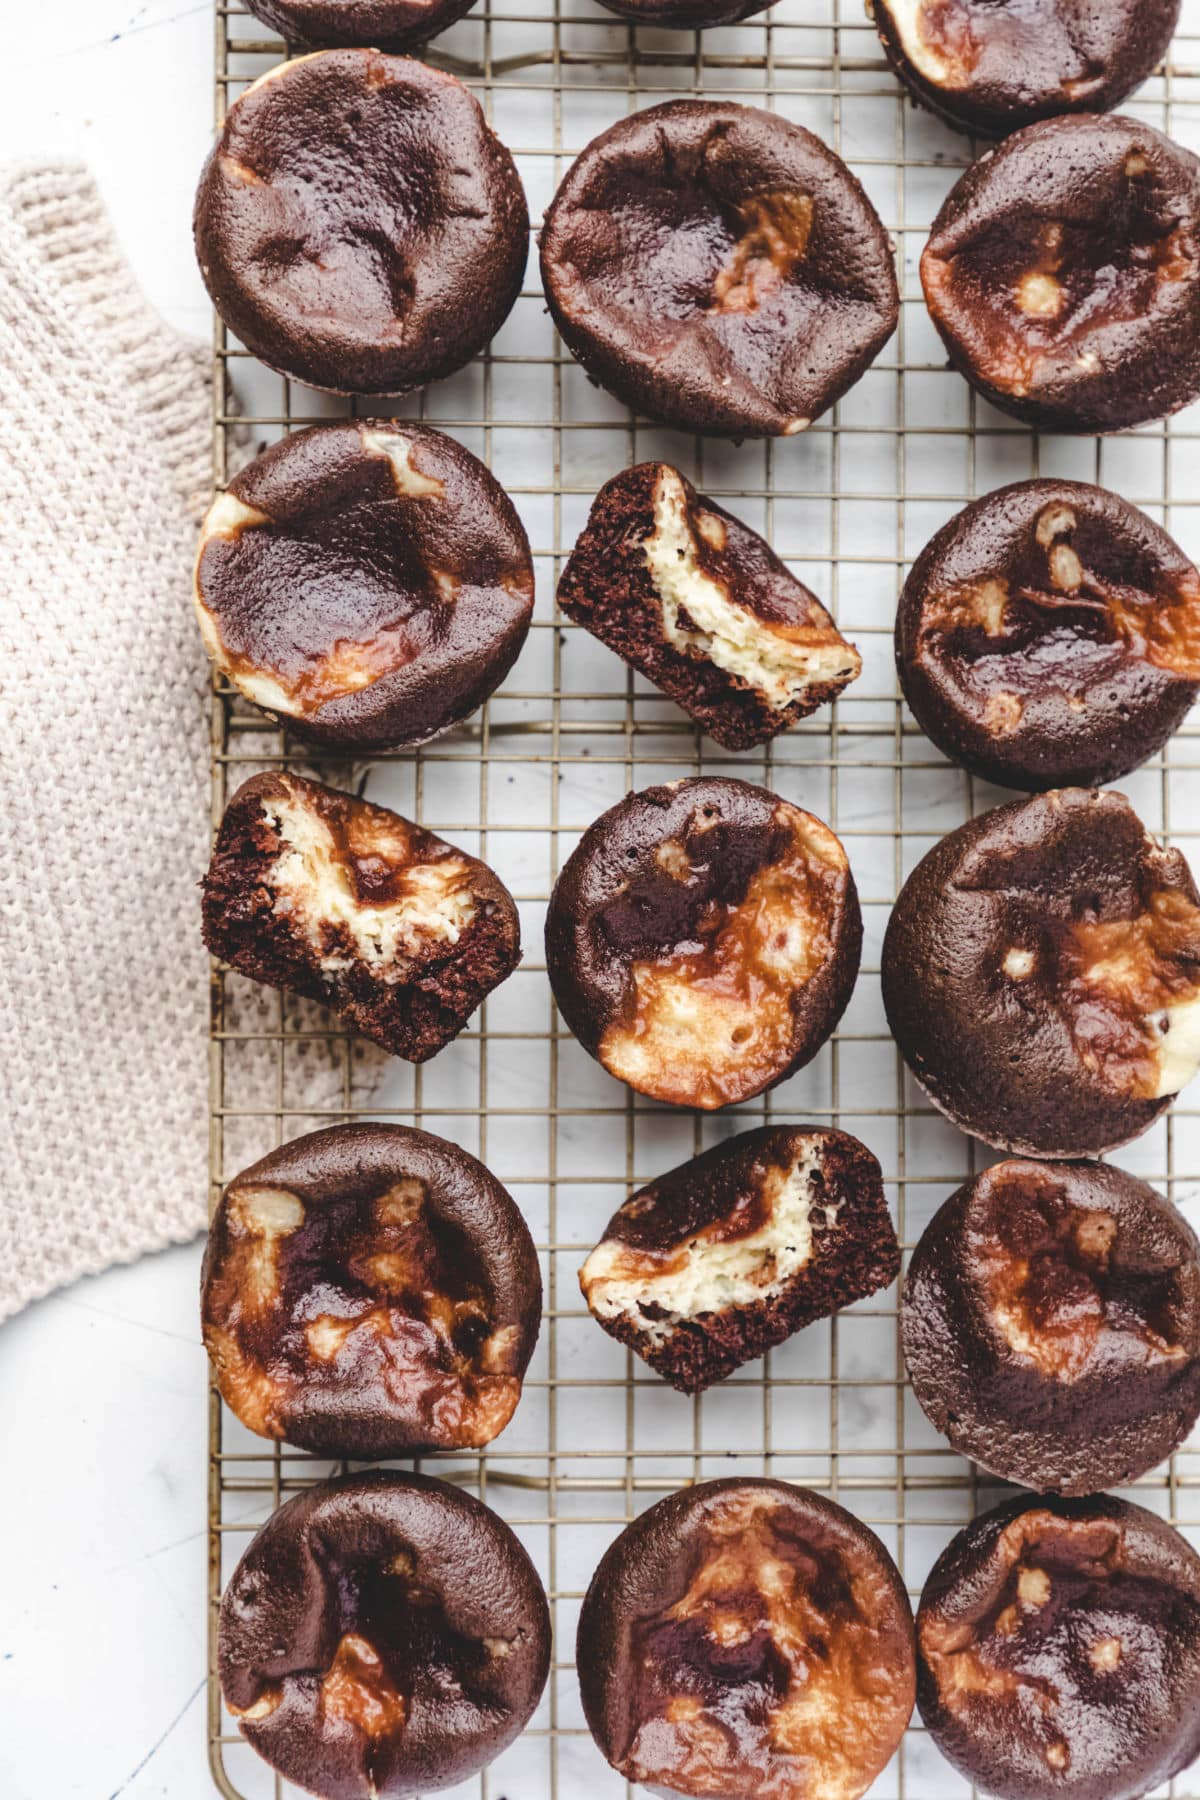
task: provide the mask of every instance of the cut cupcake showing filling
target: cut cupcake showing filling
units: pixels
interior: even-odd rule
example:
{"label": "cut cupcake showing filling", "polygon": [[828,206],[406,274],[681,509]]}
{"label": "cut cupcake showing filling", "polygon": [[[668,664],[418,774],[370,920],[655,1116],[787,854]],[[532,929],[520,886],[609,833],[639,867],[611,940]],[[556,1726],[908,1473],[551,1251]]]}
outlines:
{"label": "cut cupcake showing filling", "polygon": [[892,1283],[899,1270],[899,1254],[876,1159],[858,1141],[841,1132],[807,1127],[763,1127],[722,1144],[639,1191],[620,1208],[579,1273],[588,1307],[599,1323],[682,1392],[699,1392],[809,1324]]}
{"label": "cut cupcake showing filling", "polygon": [[257,776],[241,787],[226,810],[204,887],[204,941],[212,952],[255,980],[308,997],[343,1013],[356,1030],[395,1055],[423,1062],[456,1035],[487,994],[514,969],[520,958],[518,913],[510,895],[487,865],[387,809],[289,774]]}
{"label": "cut cupcake showing filling", "polygon": [[826,610],[754,531],[701,495],[670,464],[645,463],[623,472],[603,487],[560,581],[558,600],[564,610],[684,708],[718,743],[736,750],[764,742],[832,700],[861,672],[860,654],[840,634]]}

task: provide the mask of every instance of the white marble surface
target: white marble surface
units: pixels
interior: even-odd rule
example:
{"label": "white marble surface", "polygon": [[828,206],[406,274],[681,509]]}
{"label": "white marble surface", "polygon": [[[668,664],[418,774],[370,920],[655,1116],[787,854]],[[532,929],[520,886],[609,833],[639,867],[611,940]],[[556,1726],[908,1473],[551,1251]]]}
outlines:
{"label": "white marble surface", "polygon": [[[0,1538],[5,1546],[0,1606],[0,1791],[6,1800],[207,1799],[213,1793],[204,1750],[204,1361],[197,1332],[198,1245],[81,1283],[0,1327],[0,1417],[4,1425],[5,1479],[0,1485]],[[191,197],[211,126],[212,0],[19,0],[6,6],[0,65],[0,159],[80,155],[92,166],[141,281],[156,307],[179,329],[206,335],[210,314],[188,245]]]}

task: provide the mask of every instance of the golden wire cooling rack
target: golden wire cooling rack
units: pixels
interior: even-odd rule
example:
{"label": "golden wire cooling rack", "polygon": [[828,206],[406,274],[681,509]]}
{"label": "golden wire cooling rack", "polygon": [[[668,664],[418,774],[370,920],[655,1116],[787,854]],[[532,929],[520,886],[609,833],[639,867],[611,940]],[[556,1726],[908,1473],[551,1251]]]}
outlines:
{"label": "golden wire cooling rack", "polygon": [[[903,1384],[894,1291],[815,1326],[696,1401],[676,1395],[590,1321],[578,1292],[576,1268],[627,1191],[713,1141],[765,1118],[836,1124],[862,1138],[881,1160],[902,1243],[910,1249],[934,1209],[987,1155],[933,1112],[906,1075],[885,1028],[877,974],[882,928],[900,881],[936,838],[1006,796],[951,768],[916,730],[897,700],[890,645],[895,599],[907,565],[937,526],[971,496],[1039,472],[1102,481],[1145,508],[1200,557],[1200,406],[1169,424],[1106,440],[1040,438],[979,402],[946,363],[921,301],[915,266],[932,215],[974,147],[904,103],[859,0],[785,0],[743,24],[700,33],[631,29],[587,0],[484,0],[428,52],[467,82],[516,158],[536,221],[574,155],[603,127],[642,104],[700,92],[769,107],[815,130],[855,168],[896,241],[904,299],[899,333],[864,380],[802,439],[737,447],[649,427],[585,381],[546,317],[533,257],[520,300],[486,357],[410,402],[362,408],[435,422],[485,458],[518,504],[535,552],[539,600],[530,639],[507,683],[473,724],[419,753],[321,767],[334,784],[357,786],[489,860],[519,900],[527,958],[456,1042],[420,1070],[390,1062],[378,1086],[342,1031],[312,1009],[272,996],[253,1010],[237,977],[214,972],[212,1192],[255,1155],[316,1125],[362,1115],[419,1123],[480,1155],[521,1203],[542,1255],[547,1299],[542,1335],[514,1423],[485,1454],[423,1459],[497,1508],[527,1544],[548,1587],[557,1634],[552,1680],[529,1729],[487,1773],[453,1793],[485,1800],[600,1800],[627,1790],[590,1743],[577,1698],[572,1654],[579,1601],[604,1547],[638,1508],[697,1476],[772,1473],[832,1494],[874,1527],[896,1555],[914,1599],[946,1539],[992,1494],[929,1428]],[[555,875],[583,829],[627,789],[701,770],[745,774],[821,815],[845,841],[861,892],[867,934],[862,976],[840,1031],[812,1065],[753,1105],[701,1119],[643,1102],[611,1079],[577,1047],[556,1016],[542,963],[541,918]],[[553,585],[599,485],[627,462],[663,456],[773,541],[863,651],[864,674],[839,702],[760,753],[723,754],[602,646],[553,614]],[[212,1393],[209,1608],[213,1652],[219,1590],[253,1532],[286,1495],[333,1468],[248,1435]],[[235,455],[346,407],[268,374],[217,327],[214,360],[214,484],[222,485]],[[1199,727],[1193,722],[1154,763],[1121,784],[1147,823],[1200,856]],[[218,687],[212,708],[213,820],[244,774],[313,756]],[[1200,1219],[1200,1097],[1193,1095],[1119,1159]],[[1200,149],[1200,0],[1187,0],[1169,64],[1128,109]],[[244,11],[216,4],[216,116],[285,49]],[[212,1673],[208,1717],[212,1774],[229,1800],[276,1800],[296,1793],[257,1761],[224,1711]],[[871,1793],[874,1800],[941,1800],[970,1794],[917,1724]],[[1200,1438],[1138,1486],[1137,1498],[1200,1539]],[[1199,1800],[1200,1771],[1162,1792]]]}

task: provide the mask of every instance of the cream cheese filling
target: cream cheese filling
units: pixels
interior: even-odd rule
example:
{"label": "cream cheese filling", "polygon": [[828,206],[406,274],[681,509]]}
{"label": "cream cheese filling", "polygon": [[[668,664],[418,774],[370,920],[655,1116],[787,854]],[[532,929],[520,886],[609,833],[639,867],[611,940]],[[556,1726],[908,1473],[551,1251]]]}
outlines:
{"label": "cream cheese filling", "polygon": [[315,946],[321,950],[325,926],[344,927],[352,940],[356,955],[321,953],[318,964],[324,973],[338,974],[360,960],[385,981],[401,980],[409,960],[430,942],[456,943],[475,915],[476,899],[469,884],[467,864],[455,855],[430,863],[413,863],[403,873],[404,891],[392,900],[376,905],[363,903],[355,895],[326,823],[304,804],[279,797],[263,802],[264,814],[284,845],[267,878],[276,895],[274,912],[300,923]]}
{"label": "cream cheese filling", "polygon": [[440,479],[430,476],[415,467],[412,461],[413,444],[409,438],[398,432],[364,429],[359,435],[364,452],[370,455],[384,457],[390,463],[393,480],[398,495],[410,498],[441,498],[444,494],[444,485]]}
{"label": "cream cheese filling", "polygon": [[1194,1077],[1200,1069],[1200,996],[1194,996],[1167,1007],[1147,1020],[1147,1027],[1153,1038],[1157,1039],[1156,1058],[1158,1069],[1158,1081],[1151,1098],[1162,1098],[1179,1093]]}
{"label": "cream cheese filling", "polygon": [[194,609],[207,654],[216,667],[248,698],[267,711],[296,713],[299,708],[281,687],[268,676],[243,672],[236,668],[221,636],[216,620],[205,602],[200,576],[204,552],[215,537],[236,541],[245,530],[271,524],[269,516],[226,491],[216,497],[204,518],[194,569],[193,590]]}
{"label": "cream cheese filling", "polygon": [[[604,1319],[631,1314],[640,1334],[656,1349],[666,1342],[682,1322],[709,1313],[744,1307],[773,1298],[812,1258],[814,1216],[812,1178],[821,1166],[821,1153],[811,1139],[801,1143],[795,1163],[787,1171],[771,1170],[776,1189],[771,1199],[769,1217],[759,1229],[743,1237],[720,1242],[702,1230],[678,1250],[669,1269],[660,1274],[633,1269],[642,1252],[615,1239],[604,1239],[590,1254],[581,1271],[580,1282],[592,1313]],[[838,1206],[822,1206],[827,1226],[835,1222]],[[667,1316],[647,1317],[640,1311],[644,1302]]]}
{"label": "cream cheese filling", "polygon": [[756,690],[773,710],[782,710],[802,697],[809,687],[855,676],[862,665],[855,649],[838,638],[826,643],[795,643],[731,598],[726,588],[701,568],[696,543],[688,521],[687,495],[676,471],[664,467],[659,477],[654,498],[654,530],[644,543],[646,563],[660,602],[663,633],[668,643],[681,654],[699,654],[725,672],[739,678]]}
{"label": "cream cheese filling", "polygon": [[965,72],[960,64],[926,38],[922,30],[922,21],[926,11],[926,0],[882,0],[896,32],[903,52],[915,69],[929,81],[939,87],[954,88],[963,85]]}

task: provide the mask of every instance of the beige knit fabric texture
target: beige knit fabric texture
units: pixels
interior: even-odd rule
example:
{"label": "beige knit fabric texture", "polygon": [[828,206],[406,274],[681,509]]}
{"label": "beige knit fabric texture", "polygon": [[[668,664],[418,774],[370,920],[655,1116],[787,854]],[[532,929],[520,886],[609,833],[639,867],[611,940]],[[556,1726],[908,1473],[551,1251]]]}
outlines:
{"label": "beige knit fabric texture", "polygon": [[[199,943],[198,892],[209,844],[209,674],[189,600],[197,518],[209,494],[210,353],[168,331],[139,295],[86,170],[69,164],[0,173],[0,1142],[0,1320],[64,1282],[194,1235],[204,1227],[208,1189],[207,960]],[[299,1130],[305,1105],[338,1106],[344,1086],[335,1046],[302,1045],[284,1081]],[[240,1106],[280,1104],[279,1046],[261,1041],[235,1047]],[[225,1023],[244,1032],[280,1028],[279,998],[247,983],[233,983]],[[225,1174],[276,1141],[273,1120],[230,1133]]]}

